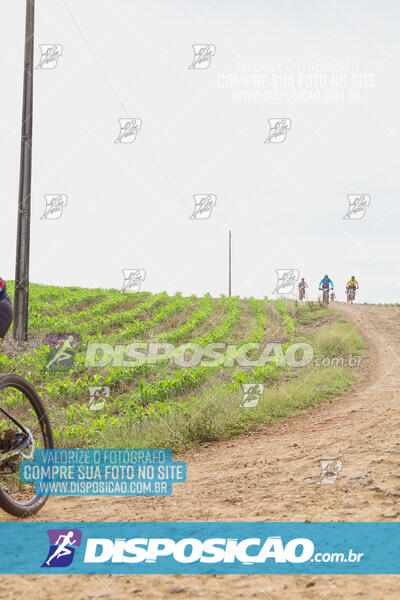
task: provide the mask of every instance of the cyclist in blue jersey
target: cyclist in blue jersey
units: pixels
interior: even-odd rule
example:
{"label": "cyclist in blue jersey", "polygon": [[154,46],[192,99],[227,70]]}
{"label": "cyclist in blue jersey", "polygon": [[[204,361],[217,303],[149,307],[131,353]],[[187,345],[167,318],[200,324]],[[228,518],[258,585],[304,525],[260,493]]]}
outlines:
{"label": "cyclist in blue jersey", "polygon": [[323,301],[327,306],[329,303],[329,293],[330,287],[333,291],[333,283],[331,279],[330,279],[328,275],[325,275],[322,279],[319,285],[319,289],[323,291]]}
{"label": "cyclist in blue jersey", "polygon": [[319,287],[320,290],[328,289],[329,292],[330,286],[332,290],[334,287],[332,280],[330,279],[328,275],[325,275],[321,280]]}

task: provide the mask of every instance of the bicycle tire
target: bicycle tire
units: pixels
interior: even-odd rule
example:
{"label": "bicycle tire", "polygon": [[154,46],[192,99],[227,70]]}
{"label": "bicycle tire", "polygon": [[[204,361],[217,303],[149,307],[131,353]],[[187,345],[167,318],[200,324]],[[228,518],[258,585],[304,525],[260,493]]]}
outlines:
{"label": "bicycle tire", "polygon": [[[0,375],[0,391],[6,388],[12,388],[22,392],[30,403],[38,419],[44,442],[44,448],[50,449],[54,448],[54,441],[50,422],[42,401],[40,397],[32,385],[23,378],[17,375],[8,374],[6,375]],[[1,472],[0,474],[0,507],[8,513],[17,517],[24,518],[32,515],[38,512],[43,506],[47,500],[49,496],[39,496],[35,495],[32,499],[26,502],[18,502],[11,497],[1,486]]]}

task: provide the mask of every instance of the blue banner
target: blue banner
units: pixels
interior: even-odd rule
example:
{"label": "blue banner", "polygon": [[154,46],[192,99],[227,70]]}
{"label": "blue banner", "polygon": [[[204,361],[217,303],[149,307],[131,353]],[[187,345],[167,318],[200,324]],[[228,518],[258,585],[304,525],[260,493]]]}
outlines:
{"label": "blue banner", "polygon": [[1,524],[0,549],[0,573],[9,574],[210,574],[400,574],[400,523],[223,523],[219,522],[159,523],[114,523],[5,523]]}

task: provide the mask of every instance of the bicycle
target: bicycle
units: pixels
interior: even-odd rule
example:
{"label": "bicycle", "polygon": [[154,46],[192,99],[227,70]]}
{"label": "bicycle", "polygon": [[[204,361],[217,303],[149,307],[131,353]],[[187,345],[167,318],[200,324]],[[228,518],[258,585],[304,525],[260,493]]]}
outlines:
{"label": "bicycle", "polygon": [[22,461],[29,461],[34,459],[35,449],[50,449],[55,448],[51,426],[42,401],[38,394],[31,384],[22,377],[12,374],[0,375],[0,507],[11,515],[19,517],[28,517],[38,512],[43,506],[47,500],[47,496],[36,495],[33,483],[22,483],[20,479],[19,466]]}
{"label": "bicycle", "polygon": [[347,290],[347,302],[353,303],[355,299],[356,289],[353,287],[349,287]]}
{"label": "bicycle", "polygon": [[299,300],[302,301],[304,300],[305,296],[305,288],[299,288]]}
{"label": "bicycle", "polygon": [[323,302],[327,305],[329,305],[329,287],[325,288],[319,288],[319,291],[323,291]]}

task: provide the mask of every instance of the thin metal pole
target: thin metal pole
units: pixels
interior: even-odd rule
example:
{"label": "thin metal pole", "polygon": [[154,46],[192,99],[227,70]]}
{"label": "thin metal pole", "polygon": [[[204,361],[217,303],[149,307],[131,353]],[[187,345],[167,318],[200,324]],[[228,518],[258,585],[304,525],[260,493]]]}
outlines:
{"label": "thin metal pole", "polygon": [[34,48],[34,22],[35,0],[26,0],[25,60],[24,65],[23,102],[21,139],[20,171],[17,230],[16,265],[15,273],[14,322],[13,335],[16,340],[26,340],[28,333],[28,313],[30,226],[31,198],[32,141],[33,103],[33,66]]}
{"label": "thin metal pole", "polygon": [[232,237],[231,230],[229,230],[229,297],[231,297],[232,288],[231,283],[232,283],[231,278],[231,268],[232,248]]}

